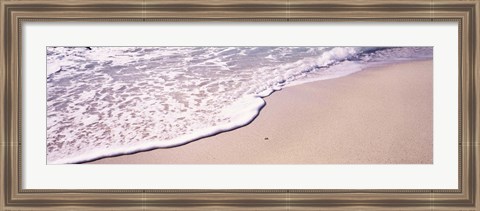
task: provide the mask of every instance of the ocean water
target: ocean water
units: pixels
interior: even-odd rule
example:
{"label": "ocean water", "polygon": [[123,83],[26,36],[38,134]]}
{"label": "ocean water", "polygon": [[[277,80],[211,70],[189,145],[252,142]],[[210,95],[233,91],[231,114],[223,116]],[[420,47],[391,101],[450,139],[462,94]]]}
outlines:
{"label": "ocean water", "polygon": [[104,157],[125,154],[157,148],[178,146],[208,136],[238,128],[251,122],[258,115],[265,104],[263,98],[282,88],[312,81],[323,80],[345,76],[371,67],[393,63],[433,58],[433,47],[427,47],[88,47],[48,47],[46,51],[47,57],[47,164],[79,163]]}

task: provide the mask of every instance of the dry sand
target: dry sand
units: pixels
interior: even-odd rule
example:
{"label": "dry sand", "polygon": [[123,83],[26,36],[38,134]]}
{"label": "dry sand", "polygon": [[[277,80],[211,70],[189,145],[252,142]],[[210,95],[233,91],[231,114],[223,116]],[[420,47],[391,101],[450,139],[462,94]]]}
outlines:
{"label": "dry sand", "polygon": [[342,78],[314,82],[286,88],[265,98],[267,104],[256,119],[250,124],[244,127],[193,142],[176,148],[160,149],[98,160],[92,163],[122,164],[271,164],[433,164],[433,64],[431,60],[397,64],[365,70]]}

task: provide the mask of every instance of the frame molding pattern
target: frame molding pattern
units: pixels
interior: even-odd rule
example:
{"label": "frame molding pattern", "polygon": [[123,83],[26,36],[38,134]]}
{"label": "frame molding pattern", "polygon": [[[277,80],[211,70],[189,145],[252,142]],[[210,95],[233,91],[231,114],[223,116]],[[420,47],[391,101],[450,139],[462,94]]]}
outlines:
{"label": "frame molding pattern", "polygon": [[[156,210],[160,209],[205,210],[217,209],[242,210],[296,209],[309,210],[325,209],[330,210],[360,209],[377,210],[476,210],[480,209],[478,156],[480,115],[477,102],[480,98],[478,67],[480,59],[479,44],[480,39],[479,24],[480,0],[395,0],[391,1],[381,0],[346,1],[314,0],[284,1],[264,0],[260,1],[248,0],[209,0],[200,2],[192,0],[144,0],[140,1],[118,0],[79,0],[65,1],[43,0],[0,0],[0,132],[0,210],[63,210],[67,209],[84,210]],[[305,190],[301,189],[281,190],[89,190],[70,190],[62,189],[52,190],[22,189],[21,126],[21,45],[21,23],[33,21],[47,22],[54,21],[93,21],[97,22],[192,21],[293,22],[346,22],[366,21],[377,22],[432,22],[453,21],[459,23],[459,185],[455,190],[432,189],[386,190]]]}

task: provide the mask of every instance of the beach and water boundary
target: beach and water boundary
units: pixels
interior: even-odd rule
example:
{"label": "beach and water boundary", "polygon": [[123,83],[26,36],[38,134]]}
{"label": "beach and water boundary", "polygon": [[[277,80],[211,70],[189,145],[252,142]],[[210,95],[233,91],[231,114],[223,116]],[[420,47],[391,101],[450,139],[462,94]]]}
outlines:
{"label": "beach and water boundary", "polygon": [[266,105],[254,121],[243,127],[198,140],[179,147],[158,149],[127,155],[106,158],[90,162],[94,164],[299,164],[433,164],[433,64],[432,60],[405,62],[370,68],[347,76],[334,79],[317,81],[285,88],[265,98]]}

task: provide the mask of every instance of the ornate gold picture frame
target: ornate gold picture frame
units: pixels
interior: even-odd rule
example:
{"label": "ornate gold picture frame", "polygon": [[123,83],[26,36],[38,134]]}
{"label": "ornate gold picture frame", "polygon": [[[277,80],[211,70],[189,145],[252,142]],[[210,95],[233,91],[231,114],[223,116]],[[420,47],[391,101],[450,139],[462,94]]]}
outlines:
{"label": "ornate gold picture frame", "polygon": [[[211,0],[204,1],[182,0],[176,1],[82,0],[64,1],[42,0],[0,0],[0,100],[0,138],[0,210],[209,210],[213,209],[222,210],[356,210],[360,209],[375,210],[478,210],[480,206],[478,157],[479,107],[477,103],[479,97],[478,64],[480,60],[479,35],[479,24],[480,0],[459,0],[379,1],[375,0],[357,1],[352,0],[338,1],[275,1],[271,0],[253,1],[243,1]],[[22,110],[22,67],[21,27],[24,22],[41,22],[62,21],[125,22],[180,22],[203,21],[272,22],[457,22],[459,26],[459,59],[458,63],[459,85],[459,166],[459,189],[367,189],[232,189],[224,190],[208,189],[202,190],[194,189],[188,190],[162,189],[158,190],[142,189],[74,189],[24,189],[22,185],[22,124],[21,120]]]}

